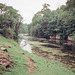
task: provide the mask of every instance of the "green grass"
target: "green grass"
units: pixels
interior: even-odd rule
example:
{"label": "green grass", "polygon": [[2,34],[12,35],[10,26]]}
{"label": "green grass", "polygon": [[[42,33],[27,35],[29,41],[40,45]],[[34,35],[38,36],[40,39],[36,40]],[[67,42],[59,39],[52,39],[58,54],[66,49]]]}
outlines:
{"label": "green grass", "polygon": [[[67,69],[63,67],[61,63],[60,65],[60,61],[58,64],[52,63],[50,61],[43,58],[37,56],[29,53],[25,51],[22,50],[15,41],[9,39],[3,38],[5,37],[0,36],[0,44],[8,44],[12,46],[12,48],[8,48],[6,47],[8,51],[7,53],[11,56],[15,56],[14,57],[10,57],[12,61],[13,61],[17,64],[13,67],[13,66],[9,68],[6,69],[9,71],[11,72],[9,72],[1,71],[1,68],[5,68],[1,65],[0,66],[0,73],[2,73],[2,75],[75,75],[72,71],[68,70],[65,70]],[[26,64],[27,64],[27,62],[24,58],[24,56],[26,56],[30,57],[37,62],[33,64],[38,68],[35,69],[35,73],[29,73],[27,70],[28,65],[23,65]],[[20,52],[21,54],[21,52],[25,54],[26,55],[18,54],[15,52]],[[51,61],[54,62],[56,61]]]}

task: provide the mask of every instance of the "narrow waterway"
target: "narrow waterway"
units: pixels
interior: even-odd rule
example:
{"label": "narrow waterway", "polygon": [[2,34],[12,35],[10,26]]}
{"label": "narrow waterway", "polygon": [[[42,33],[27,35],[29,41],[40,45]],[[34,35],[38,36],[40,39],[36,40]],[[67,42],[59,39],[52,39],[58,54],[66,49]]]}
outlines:
{"label": "narrow waterway", "polygon": [[20,43],[20,47],[24,50],[30,52],[28,53],[32,53],[31,47],[29,43],[27,43],[27,41],[23,39],[22,39]]}
{"label": "narrow waterway", "polygon": [[[65,42],[65,46],[61,44],[63,43],[59,40],[55,40],[57,41],[50,39],[49,40],[42,38],[37,38],[25,35],[21,34],[20,37],[19,41],[20,39],[20,45],[22,49],[29,52],[30,53],[32,53],[41,57],[43,57],[50,60],[54,60],[59,61],[69,66],[74,69],[75,67],[75,53],[73,53],[74,51],[72,51],[70,46],[72,45],[70,45],[68,46]],[[67,46],[70,50],[68,52],[67,48]],[[73,46],[72,49],[75,50],[75,48],[73,49]],[[75,47],[75,44],[74,46]]]}

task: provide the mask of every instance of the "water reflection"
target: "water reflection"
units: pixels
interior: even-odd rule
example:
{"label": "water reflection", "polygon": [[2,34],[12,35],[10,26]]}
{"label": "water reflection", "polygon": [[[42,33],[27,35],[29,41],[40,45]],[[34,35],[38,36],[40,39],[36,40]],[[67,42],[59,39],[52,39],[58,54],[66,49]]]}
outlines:
{"label": "water reflection", "polygon": [[20,47],[24,50],[30,52],[28,53],[32,53],[32,52],[30,44],[27,43],[26,40],[22,39],[21,44],[20,42]]}

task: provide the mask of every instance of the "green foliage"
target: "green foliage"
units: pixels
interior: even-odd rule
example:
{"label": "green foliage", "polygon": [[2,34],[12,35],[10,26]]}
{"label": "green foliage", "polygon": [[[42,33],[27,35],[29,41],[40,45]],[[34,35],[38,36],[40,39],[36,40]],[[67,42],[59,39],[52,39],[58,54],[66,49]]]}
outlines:
{"label": "green foliage", "polygon": [[53,11],[52,13],[51,11],[48,7],[50,6],[48,4],[44,4],[43,9],[35,14],[32,20],[31,26],[32,25],[30,28],[30,31],[32,29],[31,33],[33,36],[40,37],[49,38],[51,34],[52,35],[55,34],[57,22],[57,18],[56,14],[58,14]]}
{"label": "green foliage", "polygon": [[[34,16],[32,20],[32,23],[30,24],[28,29],[29,29],[31,35],[38,37],[38,36],[41,37],[48,38],[52,35],[56,35],[58,33],[60,35],[60,39],[65,40],[69,37],[68,36],[74,32],[75,32],[75,10],[74,5],[75,7],[75,1],[73,0],[69,0],[66,5],[67,6],[62,5],[64,6],[61,6],[61,8],[54,11],[52,11],[48,8],[49,6],[49,5],[45,3],[43,6],[43,10],[42,8],[41,11],[37,12]],[[73,7],[72,5],[73,3]],[[40,27],[40,29],[38,28]],[[39,24],[39,27],[38,26]]]}
{"label": "green foliage", "polygon": [[14,34],[15,34],[13,30],[14,29],[3,27],[0,31],[0,32],[3,36],[8,38],[8,35],[6,34],[11,34],[12,38]]}
{"label": "green foliage", "polygon": [[70,35],[72,36],[70,37],[72,37],[74,42],[75,42],[75,33]]}
{"label": "green foliage", "polygon": [[27,34],[28,32],[28,24],[21,24],[19,29],[19,33],[23,33]]}
{"label": "green foliage", "polygon": [[[14,37],[14,32],[16,34],[18,34],[18,32],[20,25],[22,21],[22,18],[20,14],[18,14],[18,11],[12,7],[11,6],[7,6],[4,4],[0,3],[0,30],[2,30],[0,33],[2,33],[6,38],[8,33],[9,33],[9,31],[12,36],[13,39]],[[15,36],[17,37],[18,35]],[[5,31],[6,31],[6,32],[5,33]]]}
{"label": "green foliage", "polygon": [[[62,32],[59,33],[62,35],[62,39],[67,39],[69,35],[72,34],[73,32],[75,32],[75,15],[74,14],[75,14],[75,8],[72,6],[71,5],[72,3],[75,4],[74,0],[70,0],[69,2],[67,2],[67,4],[63,10],[62,7],[61,8],[63,11],[62,15],[61,15],[61,19],[60,20],[62,21],[60,22],[60,28],[59,27],[60,31],[62,30]],[[65,10],[65,9],[67,9]],[[73,2],[74,2],[74,3]],[[62,28],[62,29],[61,29]]]}

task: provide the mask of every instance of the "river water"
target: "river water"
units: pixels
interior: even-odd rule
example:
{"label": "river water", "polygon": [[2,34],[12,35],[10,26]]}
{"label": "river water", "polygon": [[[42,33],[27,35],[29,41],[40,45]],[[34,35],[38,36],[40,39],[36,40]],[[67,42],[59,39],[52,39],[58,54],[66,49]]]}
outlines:
{"label": "river water", "polygon": [[29,43],[27,43],[27,41],[23,39],[22,39],[20,43],[20,47],[24,50],[30,52],[28,53],[32,53],[31,47]]}
{"label": "river water", "polygon": [[[29,36],[22,34],[20,36],[20,40],[19,38],[20,42],[20,47],[24,50],[30,52],[28,53],[32,53],[41,57],[43,57],[50,60],[54,60],[59,61],[70,66],[72,67],[70,68],[75,68],[75,53],[72,53],[75,51],[72,52],[70,47],[71,46],[66,45],[65,44],[66,47],[64,48],[65,47],[61,44],[62,43],[58,41],[60,40],[56,40],[56,41],[49,39],[51,40],[49,40],[42,38],[37,38]],[[65,48],[67,48],[67,46],[68,46],[68,48],[71,50],[69,51]],[[75,50],[75,48],[74,48],[73,50]],[[75,44],[74,46],[75,47]]]}

